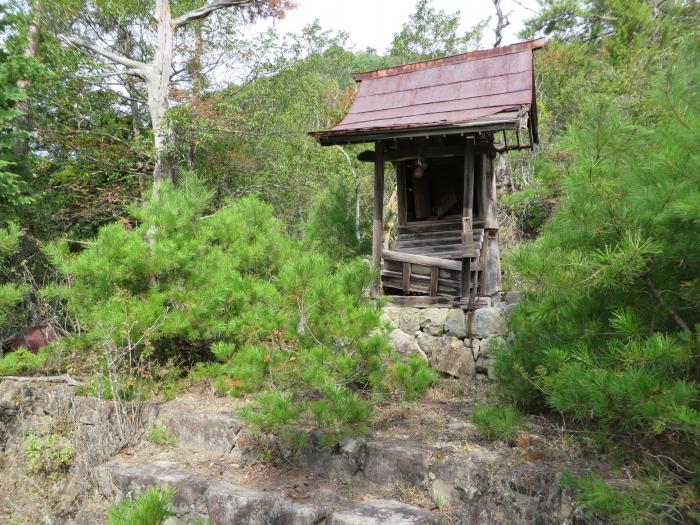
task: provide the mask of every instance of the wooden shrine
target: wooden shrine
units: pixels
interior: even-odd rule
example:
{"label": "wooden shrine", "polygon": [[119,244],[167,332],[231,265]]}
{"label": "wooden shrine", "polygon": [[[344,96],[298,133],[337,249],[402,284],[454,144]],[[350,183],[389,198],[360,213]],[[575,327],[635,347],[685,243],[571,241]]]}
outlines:
{"label": "wooden shrine", "polygon": [[[374,292],[392,295],[420,296],[461,300],[463,307],[471,307],[478,298],[499,293],[501,282],[494,162],[496,156],[510,150],[530,148],[538,141],[533,59],[533,51],[543,46],[541,41],[529,41],[510,46],[352,75],[360,85],[353,105],[343,120],[331,130],[311,133],[324,145],[374,142],[374,149],[360,153],[359,160],[374,163],[374,209],[372,257],[381,277]],[[395,170],[398,207],[398,222],[395,240],[389,250],[384,247],[384,201],[385,169],[388,164]]]}

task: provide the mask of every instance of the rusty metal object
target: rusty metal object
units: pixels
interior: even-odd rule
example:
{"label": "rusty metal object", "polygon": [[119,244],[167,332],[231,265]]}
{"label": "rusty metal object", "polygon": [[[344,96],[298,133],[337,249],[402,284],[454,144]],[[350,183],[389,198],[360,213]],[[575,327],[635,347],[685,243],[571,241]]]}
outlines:
{"label": "rusty metal object", "polygon": [[44,325],[28,329],[15,339],[9,345],[11,349],[17,349],[21,347],[25,347],[34,352],[54,341],[58,339],[58,338],[55,332],[51,327]]}
{"label": "rusty metal object", "polygon": [[467,126],[471,123],[488,125],[501,123],[510,130],[522,125],[522,116],[527,115],[532,126],[536,124],[533,64],[533,51],[543,46],[541,39],[495,49],[485,50],[353,75],[360,85],[352,106],[341,122],[329,131],[311,133],[323,143],[333,136],[359,135],[370,132],[394,131],[404,129],[436,128],[452,126]]}

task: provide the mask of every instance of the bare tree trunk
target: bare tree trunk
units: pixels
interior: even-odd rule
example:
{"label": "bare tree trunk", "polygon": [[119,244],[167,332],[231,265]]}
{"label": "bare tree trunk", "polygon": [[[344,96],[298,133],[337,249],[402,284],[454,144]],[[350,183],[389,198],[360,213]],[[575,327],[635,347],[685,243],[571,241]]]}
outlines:
{"label": "bare tree trunk", "polygon": [[502,40],[502,33],[504,28],[508,26],[510,22],[507,14],[504,14],[502,8],[501,4],[501,0],[493,0],[493,1],[497,16],[497,22],[495,30],[495,40],[494,47],[500,47]]}
{"label": "bare tree trunk", "polygon": [[170,126],[165,119],[169,103],[169,92],[170,74],[173,58],[174,32],[169,0],[156,0],[155,14],[157,23],[156,50],[146,79],[149,113],[150,113],[154,137],[155,161],[153,176],[153,200],[157,199],[163,179],[175,180],[175,164],[169,149],[173,134]]}
{"label": "bare tree trunk", "polygon": [[[27,44],[23,53],[24,58],[32,58],[36,57],[40,41],[40,37],[39,14],[36,10],[36,6],[30,3],[31,14],[27,32]],[[27,99],[23,99],[16,102],[16,108],[22,113],[16,118],[15,127],[15,132],[28,131],[30,126],[29,103]],[[29,139],[25,136],[19,135],[15,142],[15,154],[19,157],[26,157],[29,152]],[[17,87],[24,91],[28,89],[31,84],[31,80],[26,79],[17,80]]]}
{"label": "bare tree trunk", "polygon": [[[145,80],[147,93],[147,104],[152,124],[154,140],[155,164],[153,174],[153,187],[152,198],[157,200],[162,182],[165,178],[176,182],[176,164],[172,149],[174,134],[172,127],[167,121],[166,115],[169,104],[170,77],[174,54],[174,36],[177,29],[202,20],[219,10],[234,7],[252,8],[259,3],[252,0],[213,0],[174,19],[172,17],[169,0],[155,0],[156,37],[153,46],[153,60],[148,63],[138,61],[79,37],[64,35],[60,37],[67,43],[83,50],[99,55],[113,63],[124,67],[118,74],[135,75]],[[286,4],[278,2],[276,6],[281,9]]]}

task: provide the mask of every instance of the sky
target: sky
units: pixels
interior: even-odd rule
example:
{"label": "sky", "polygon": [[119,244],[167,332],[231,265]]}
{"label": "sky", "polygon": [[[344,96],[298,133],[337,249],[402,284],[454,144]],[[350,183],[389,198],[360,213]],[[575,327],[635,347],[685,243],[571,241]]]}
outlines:
{"label": "sky", "polygon": [[[363,50],[369,46],[381,52],[387,49],[395,33],[399,32],[403,23],[407,21],[410,14],[414,12],[416,0],[294,0],[298,7],[288,12],[284,19],[279,21],[262,21],[255,24],[255,30],[261,29],[274,25],[280,33],[297,32],[317,18],[324,30],[342,30],[348,33],[357,50]],[[493,30],[496,20],[495,11],[492,0],[432,0],[432,6],[450,13],[461,10],[462,29],[466,30],[480,21],[491,16],[490,31],[485,32],[483,46],[490,47],[493,43]],[[536,0],[502,0],[503,11],[509,14],[511,24],[505,30],[502,45],[519,41],[517,34],[522,27],[523,20],[533,15],[537,4]]]}

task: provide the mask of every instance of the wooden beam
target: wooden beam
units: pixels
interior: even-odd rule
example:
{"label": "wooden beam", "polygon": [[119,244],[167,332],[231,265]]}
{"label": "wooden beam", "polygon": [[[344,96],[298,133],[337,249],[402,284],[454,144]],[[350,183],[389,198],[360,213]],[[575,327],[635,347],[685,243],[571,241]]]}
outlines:
{"label": "wooden beam", "polygon": [[382,255],[383,259],[399,262],[406,262],[425,266],[442,268],[460,271],[462,267],[460,262],[434,257],[391,251],[384,251]]}
{"label": "wooden beam", "polygon": [[430,284],[430,291],[429,296],[437,296],[438,292],[439,267],[431,267]]}
{"label": "wooden beam", "polygon": [[410,292],[411,274],[411,262],[403,262],[402,279],[402,283],[403,291],[406,295]]}
{"label": "wooden beam", "polygon": [[380,276],[383,238],[383,211],[384,205],[383,201],[384,191],[384,145],[380,140],[375,143],[376,156],[375,157],[374,182],[374,201],[372,255],[373,265],[377,272],[377,280],[373,291],[375,296],[381,295],[381,280]]}
{"label": "wooden beam", "polygon": [[467,140],[464,146],[464,179],[463,183],[464,189],[463,199],[462,234],[462,252],[461,275],[462,284],[461,289],[463,298],[467,296],[470,292],[471,286],[471,277],[470,258],[474,253],[474,247],[472,226],[473,214],[474,180],[475,175],[474,170],[474,149],[472,144]]}
{"label": "wooden beam", "polygon": [[[420,148],[420,156],[424,158],[429,158],[434,159],[452,157],[460,157],[464,155],[464,147],[461,145],[451,145],[447,146],[433,146]],[[402,149],[384,152],[384,158],[385,162],[394,162],[411,160],[418,158],[419,154],[418,148],[413,149]],[[476,153],[481,154],[495,154],[497,151],[491,142],[479,142],[473,146]],[[371,150],[365,150],[357,155],[357,159],[362,162],[374,162],[375,158],[375,152]]]}
{"label": "wooden beam", "polygon": [[388,296],[389,300],[388,304],[396,306],[402,306],[418,308],[423,308],[439,306],[448,307],[452,307],[458,305],[451,297],[438,296],[434,297],[426,296]]}

